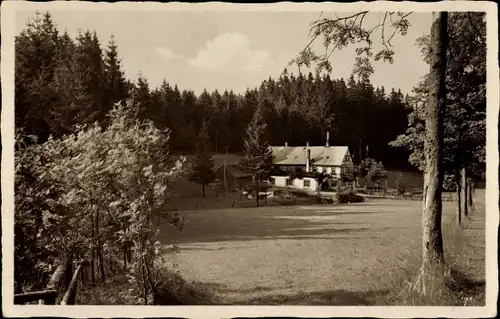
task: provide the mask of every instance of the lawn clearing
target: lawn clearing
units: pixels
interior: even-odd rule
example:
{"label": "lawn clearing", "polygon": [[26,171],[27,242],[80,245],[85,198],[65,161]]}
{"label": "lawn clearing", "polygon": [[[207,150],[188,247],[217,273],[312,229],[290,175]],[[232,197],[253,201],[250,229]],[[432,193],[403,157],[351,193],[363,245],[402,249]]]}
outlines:
{"label": "lawn clearing", "polygon": [[[183,278],[198,282],[215,294],[220,304],[292,304],[367,305],[388,302],[384,297],[394,293],[395,278],[419,265],[421,248],[421,202],[401,200],[375,200],[364,203],[345,205],[298,206],[186,211],[181,213],[187,221],[183,232],[179,233],[169,228],[162,229],[162,242],[166,244],[178,244],[181,250],[169,263],[176,263]],[[461,264],[460,270],[470,278],[479,282],[484,280],[485,229],[484,191],[478,190],[476,196],[476,209],[460,237],[455,230],[455,202],[443,202],[445,247],[448,261]]]}

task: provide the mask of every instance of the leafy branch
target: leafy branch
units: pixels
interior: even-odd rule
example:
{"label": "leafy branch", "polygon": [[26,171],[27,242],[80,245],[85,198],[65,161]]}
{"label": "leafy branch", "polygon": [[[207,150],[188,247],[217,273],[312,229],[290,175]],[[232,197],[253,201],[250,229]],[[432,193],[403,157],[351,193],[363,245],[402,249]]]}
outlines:
{"label": "leafy branch", "polygon": [[[376,25],[369,28],[364,25],[366,15],[370,12],[363,11],[351,15],[340,17],[336,14],[334,19],[322,18],[312,22],[309,34],[310,40],[298,56],[290,61],[289,65],[295,64],[299,69],[299,73],[302,66],[309,68],[312,64],[316,64],[316,73],[320,73],[323,71],[332,72],[332,67],[329,60],[332,54],[337,50],[341,50],[346,47],[353,44],[359,44],[360,46],[356,48],[356,64],[353,72],[366,81],[373,72],[372,60],[376,61],[383,60],[392,63],[394,54],[392,42],[397,33],[405,36],[410,25],[408,18],[412,13],[390,12],[383,13],[383,20],[379,16],[379,21]],[[376,32],[380,32],[380,37],[383,48],[374,54],[372,46]],[[320,37],[322,37],[325,50],[324,54],[318,54],[313,51],[313,46]],[[386,36],[389,31],[390,36]]]}

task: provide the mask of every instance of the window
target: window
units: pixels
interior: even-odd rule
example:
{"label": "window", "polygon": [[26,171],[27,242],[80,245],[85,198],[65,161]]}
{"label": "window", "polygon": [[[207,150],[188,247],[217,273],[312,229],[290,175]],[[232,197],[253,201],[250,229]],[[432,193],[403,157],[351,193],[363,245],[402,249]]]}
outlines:
{"label": "window", "polygon": [[310,187],[310,180],[304,180],[304,187]]}
{"label": "window", "polygon": [[288,186],[292,186],[293,184],[292,185],[292,180],[288,178],[286,180],[286,185]]}

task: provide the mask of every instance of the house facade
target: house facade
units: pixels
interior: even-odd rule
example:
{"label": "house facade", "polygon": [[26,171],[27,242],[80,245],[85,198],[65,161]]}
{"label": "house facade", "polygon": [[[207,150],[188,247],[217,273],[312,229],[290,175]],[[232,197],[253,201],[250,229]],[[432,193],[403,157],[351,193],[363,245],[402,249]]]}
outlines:
{"label": "house facade", "polygon": [[244,188],[248,185],[252,183],[252,175],[243,171],[237,164],[232,164],[228,165],[224,165],[219,167],[215,172],[216,176],[223,184],[226,190],[232,191]]}
{"label": "house facade", "polygon": [[274,166],[283,174],[274,174],[269,181],[276,186],[302,189],[315,191],[319,190],[320,185],[314,177],[291,178],[290,174],[299,170],[303,171],[308,175],[315,173],[324,173],[335,178],[339,178],[345,166],[352,163],[352,159],[347,146],[329,146],[328,143],[324,146],[309,146],[307,142],[307,146],[294,147],[290,147],[286,144],[283,146],[271,146],[274,157]]}
{"label": "house facade", "polygon": [[316,179],[309,177],[291,179],[290,176],[272,176],[270,181],[272,185],[280,187],[288,187],[298,189],[304,189],[308,190],[315,191],[319,190],[319,185]]}

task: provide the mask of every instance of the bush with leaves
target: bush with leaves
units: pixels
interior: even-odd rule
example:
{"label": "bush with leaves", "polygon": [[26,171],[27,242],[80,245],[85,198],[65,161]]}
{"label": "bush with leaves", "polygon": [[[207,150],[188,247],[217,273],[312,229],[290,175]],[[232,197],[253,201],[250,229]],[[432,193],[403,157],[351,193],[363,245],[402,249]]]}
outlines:
{"label": "bush with leaves", "polygon": [[386,180],[388,175],[386,170],[381,162],[377,162],[371,158],[366,158],[360,163],[359,168],[359,174],[378,187],[380,187],[380,184]]}
{"label": "bush with leaves", "polygon": [[155,228],[159,223],[155,218],[165,217],[168,223],[181,228],[183,222],[177,215],[165,214],[164,206],[172,188],[172,184],[183,169],[181,161],[173,162],[168,158],[168,131],[157,130],[151,122],[141,122],[135,119],[136,105],[129,101],[126,105],[116,105],[109,115],[110,123],[105,131],[96,124],[77,128],[76,132],[57,139],[50,138],[42,145],[21,143],[26,140],[19,134],[16,158],[16,235],[15,240],[16,252],[16,283],[21,287],[17,290],[29,290],[28,282],[38,282],[35,275],[40,268],[48,270],[42,273],[46,277],[55,258],[60,258],[70,253],[76,258],[89,258],[92,265],[92,280],[95,284],[95,264],[99,260],[101,279],[105,280],[105,265],[115,265],[104,260],[122,260],[117,254],[123,252],[125,261],[132,261],[136,265],[140,265],[144,275],[141,282],[145,289],[154,291],[155,286],[151,273],[155,267],[154,256],[151,252],[159,234]]}
{"label": "bush with leaves", "polygon": [[351,191],[346,191],[338,194],[338,203],[343,204],[347,203],[351,203],[364,202],[364,197],[360,196],[355,193]]}

